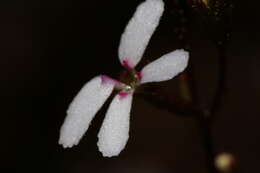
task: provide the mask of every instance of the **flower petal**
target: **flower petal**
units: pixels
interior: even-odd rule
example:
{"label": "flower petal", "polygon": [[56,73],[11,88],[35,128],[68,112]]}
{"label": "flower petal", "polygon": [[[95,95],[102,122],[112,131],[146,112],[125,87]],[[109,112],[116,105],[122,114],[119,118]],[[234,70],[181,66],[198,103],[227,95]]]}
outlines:
{"label": "flower petal", "polygon": [[154,82],[169,80],[171,79],[186,68],[187,64],[188,64],[189,54],[188,52],[182,49],[178,50],[176,50],[167,54],[147,65],[142,69],[141,74],[141,83]]}
{"label": "flower petal", "polygon": [[63,145],[64,148],[68,147],[72,147],[73,145],[77,145],[82,137],[89,127],[90,123],[94,116],[104,103],[109,96],[110,96],[112,92],[116,82],[108,77],[102,75],[94,78],[87,83],[85,85],[79,92],[70,105],[67,111],[67,116],[61,128],[60,133],[59,144]]}
{"label": "flower petal", "polygon": [[119,54],[119,58],[122,65],[127,67],[128,68],[134,68],[139,61],[140,61],[142,56],[149,41],[154,31],[159,23],[160,18],[164,10],[164,4],[162,0],[146,0],[146,1],[140,4],[137,9],[135,13],[129,22],[125,29],[124,33],[122,34],[118,52]]}
{"label": "flower petal", "polygon": [[102,152],[103,156],[109,157],[116,156],[123,150],[127,142],[129,135],[130,113],[131,109],[132,97],[132,93],[130,93],[120,92],[120,93],[116,95],[111,104],[108,110],[103,123],[99,132],[98,137],[99,139],[97,144],[99,148],[99,151]]}

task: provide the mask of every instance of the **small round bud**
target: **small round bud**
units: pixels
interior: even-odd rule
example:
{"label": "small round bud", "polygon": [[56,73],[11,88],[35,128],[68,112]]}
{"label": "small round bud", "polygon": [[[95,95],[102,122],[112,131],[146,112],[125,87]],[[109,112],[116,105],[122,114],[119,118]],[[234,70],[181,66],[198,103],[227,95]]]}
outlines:
{"label": "small round bud", "polygon": [[215,159],[215,167],[221,172],[225,173],[229,173],[233,170],[235,161],[235,159],[233,155],[229,153],[221,153],[217,155]]}

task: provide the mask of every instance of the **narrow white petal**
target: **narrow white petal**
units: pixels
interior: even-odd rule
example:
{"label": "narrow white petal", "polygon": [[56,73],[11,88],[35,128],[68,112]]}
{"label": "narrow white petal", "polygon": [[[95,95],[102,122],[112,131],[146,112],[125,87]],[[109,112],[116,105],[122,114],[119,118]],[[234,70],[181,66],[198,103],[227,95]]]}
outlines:
{"label": "narrow white petal", "polygon": [[159,23],[160,18],[164,10],[164,4],[162,0],[146,0],[146,1],[140,4],[137,9],[135,13],[129,22],[125,29],[124,33],[122,34],[118,52],[119,54],[119,58],[122,65],[127,66],[131,68],[135,67],[138,62],[139,62],[152,35],[154,31]]}
{"label": "narrow white petal", "polygon": [[89,127],[90,123],[94,116],[104,103],[111,93],[113,89],[116,82],[109,78],[105,76],[98,76],[87,82],[79,92],[70,105],[67,111],[67,115],[63,124],[61,128],[60,133],[59,144],[63,145],[64,148],[68,147],[72,147],[73,145],[77,145],[82,137]]}
{"label": "narrow white petal", "polygon": [[176,75],[184,70],[188,64],[189,54],[188,52],[182,49],[178,50],[176,50],[167,54],[156,60],[147,65],[142,69],[141,74],[141,83],[154,82],[169,80],[176,76]]}
{"label": "narrow white petal", "polygon": [[129,137],[129,133],[130,115],[132,99],[132,93],[128,93],[125,95],[121,93],[120,93],[115,96],[115,97],[110,105],[100,130],[98,136],[99,139],[97,144],[99,148],[99,151],[102,152],[103,156],[109,157],[116,156],[123,150],[126,144]]}

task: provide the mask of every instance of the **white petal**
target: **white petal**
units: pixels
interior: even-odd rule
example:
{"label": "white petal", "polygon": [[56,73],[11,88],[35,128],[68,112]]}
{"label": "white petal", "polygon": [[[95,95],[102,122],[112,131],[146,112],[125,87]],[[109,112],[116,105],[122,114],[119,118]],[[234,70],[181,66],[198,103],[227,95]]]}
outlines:
{"label": "white petal", "polygon": [[99,132],[98,137],[99,139],[97,144],[99,148],[99,151],[102,152],[103,156],[109,157],[116,156],[123,150],[126,144],[129,137],[129,133],[130,115],[132,99],[132,93],[120,93],[115,96],[115,97],[110,105],[101,128]]}
{"label": "white petal", "polygon": [[63,145],[64,148],[68,147],[72,147],[73,145],[77,145],[82,137],[89,127],[90,123],[94,116],[101,107],[112,92],[116,82],[109,78],[105,76],[97,76],[91,80],[87,83],[85,85],[79,92],[70,105],[67,111],[67,116],[61,128],[60,133],[59,144]]}
{"label": "white petal", "polygon": [[167,54],[156,60],[147,65],[142,69],[141,74],[141,83],[154,82],[169,80],[171,79],[179,73],[183,71],[186,67],[188,63],[189,56],[188,52],[182,49],[180,50],[176,50]]}
{"label": "white petal", "polygon": [[137,9],[135,13],[129,22],[123,34],[122,34],[118,52],[119,54],[119,58],[122,65],[132,68],[136,66],[136,65],[140,60],[151,37],[154,31],[159,23],[159,21],[164,9],[164,4],[162,0],[146,0],[146,1],[140,4]]}

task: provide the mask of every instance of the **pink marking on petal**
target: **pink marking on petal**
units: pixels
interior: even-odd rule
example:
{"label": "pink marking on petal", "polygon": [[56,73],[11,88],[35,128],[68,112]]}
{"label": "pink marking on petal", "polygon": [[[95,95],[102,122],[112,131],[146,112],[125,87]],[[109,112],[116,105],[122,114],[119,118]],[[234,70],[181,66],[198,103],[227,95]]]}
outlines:
{"label": "pink marking on petal", "polygon": [[129,95],[131,93],[122,91],[117,94],[120,96],[120,99],[123,99]]}
{"label": "pink marking on petal", "polygon": [[134,67],[130,64],[129,60],[123,60],[122,65],[126,68],[130,70],[134,69],[132,68]]}
{"label": "pink marking on petal", "polygon": [[144,75],[140,72],[138,72],[136,73],[139,80],[141,80],[143,76]]}
{"label": "pink marking on petal", "polygon": [[117,84],[120,82],[116,80],[105,75],[100,75],[102,82],[102,84],[110,83],[113,84]]}

